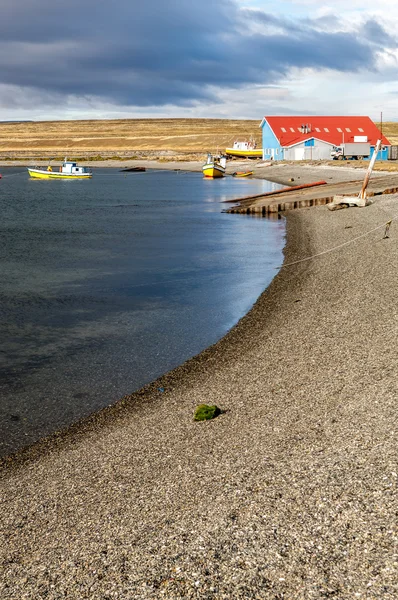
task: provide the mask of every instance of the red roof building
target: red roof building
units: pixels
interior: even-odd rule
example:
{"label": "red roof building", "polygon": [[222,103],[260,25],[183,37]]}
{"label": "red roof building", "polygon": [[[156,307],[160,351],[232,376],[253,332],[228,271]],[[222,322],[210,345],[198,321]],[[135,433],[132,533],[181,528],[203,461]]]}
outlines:
{"label": "red roof building", "polygon": [[330,153],[333,148],[342,144],[361,142],[366,142],[370,144],[371,148],[375,146],[378,139],[382,140],[383,145],[379,158],[388,159],[388,147],[390,143],[368,116],[269,116],[264,118],[260,125],[263,130],[263,156],[266,158],[294,160],[310,158],[317,159],[330,159]]}

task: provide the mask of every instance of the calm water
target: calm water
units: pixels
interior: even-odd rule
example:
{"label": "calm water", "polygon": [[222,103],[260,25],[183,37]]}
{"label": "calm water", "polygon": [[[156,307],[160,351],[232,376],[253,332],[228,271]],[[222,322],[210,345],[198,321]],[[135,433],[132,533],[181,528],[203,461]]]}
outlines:
{"label": "calm water", "polygon": [[223,214],[221,200],[257,193],[279,187],[269,182],[228,178],[211,181],[196,173],[151,171],[126,175],[110,169],[97,169],[91,181],[42,181],[29,179],[25,169],[3,169],[0,184],[0,454],[25,445],[98,409],[137,389],[220,339],[249,309],[276,273],[275,267],[281,263],[284,243],[284,221]]}

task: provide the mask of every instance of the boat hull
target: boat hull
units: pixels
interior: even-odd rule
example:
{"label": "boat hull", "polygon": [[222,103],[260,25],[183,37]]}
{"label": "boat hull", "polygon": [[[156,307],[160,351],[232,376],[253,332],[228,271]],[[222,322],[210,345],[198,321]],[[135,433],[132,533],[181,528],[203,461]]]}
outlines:
{"label": "boat hull", "polygon": [[222,166],[215,164],[210,163],[205,165],[202,167],[204,177],[209,178],[218,178],[223,177],[225,173],[225,169]]}
{"label": "boat hull", "polygon": [[230,156],[234,156],[244,158],[262,158],[263,153],[262,149],[254,149],[250,150],[250,149],[242,150],[230,148],[225,149],[225,154]]}
{"label": "boat hull", "polygon": [[80,179],[88,179],[92,178],[92,173],[76,174],[71,174],[59,172],[28,168],[28,172],[30,177],[34,178],[45,179],[73,179],[71,180]]}
{"label": "boat hull", "polygon": [[236,177],[248,177],[252,175],[253,175],[253,171],[249,171],[251,172],[237,172],[233,173],[233,176]]}

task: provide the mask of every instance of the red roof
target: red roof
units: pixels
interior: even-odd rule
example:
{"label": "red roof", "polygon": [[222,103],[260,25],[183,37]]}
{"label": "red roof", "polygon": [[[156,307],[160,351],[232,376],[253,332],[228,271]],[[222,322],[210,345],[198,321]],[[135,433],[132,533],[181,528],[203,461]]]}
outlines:
{"label": "red roof", "polygon": [[380,136],[384,145],[391,145],[387,138],[383,135],[370,118],[366,116],[271,116],[263,118],[268,123],[279,142],[282,147],[288,147],[312,138],[316,138],[337,146],[343,143],[349,143],[354,142],[354,136],[366,136],[368,141],[371,145],[375,145]]}

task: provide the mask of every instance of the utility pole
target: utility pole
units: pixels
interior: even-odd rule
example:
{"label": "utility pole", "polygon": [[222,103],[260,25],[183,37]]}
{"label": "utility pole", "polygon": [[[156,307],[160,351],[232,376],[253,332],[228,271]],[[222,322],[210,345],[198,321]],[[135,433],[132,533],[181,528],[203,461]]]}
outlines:
{"label": "utility pole", "polygon": [[381,111],[380,116],[380,131],[382,135],[383,132],[382,130],[383,126],[383,114]]}

